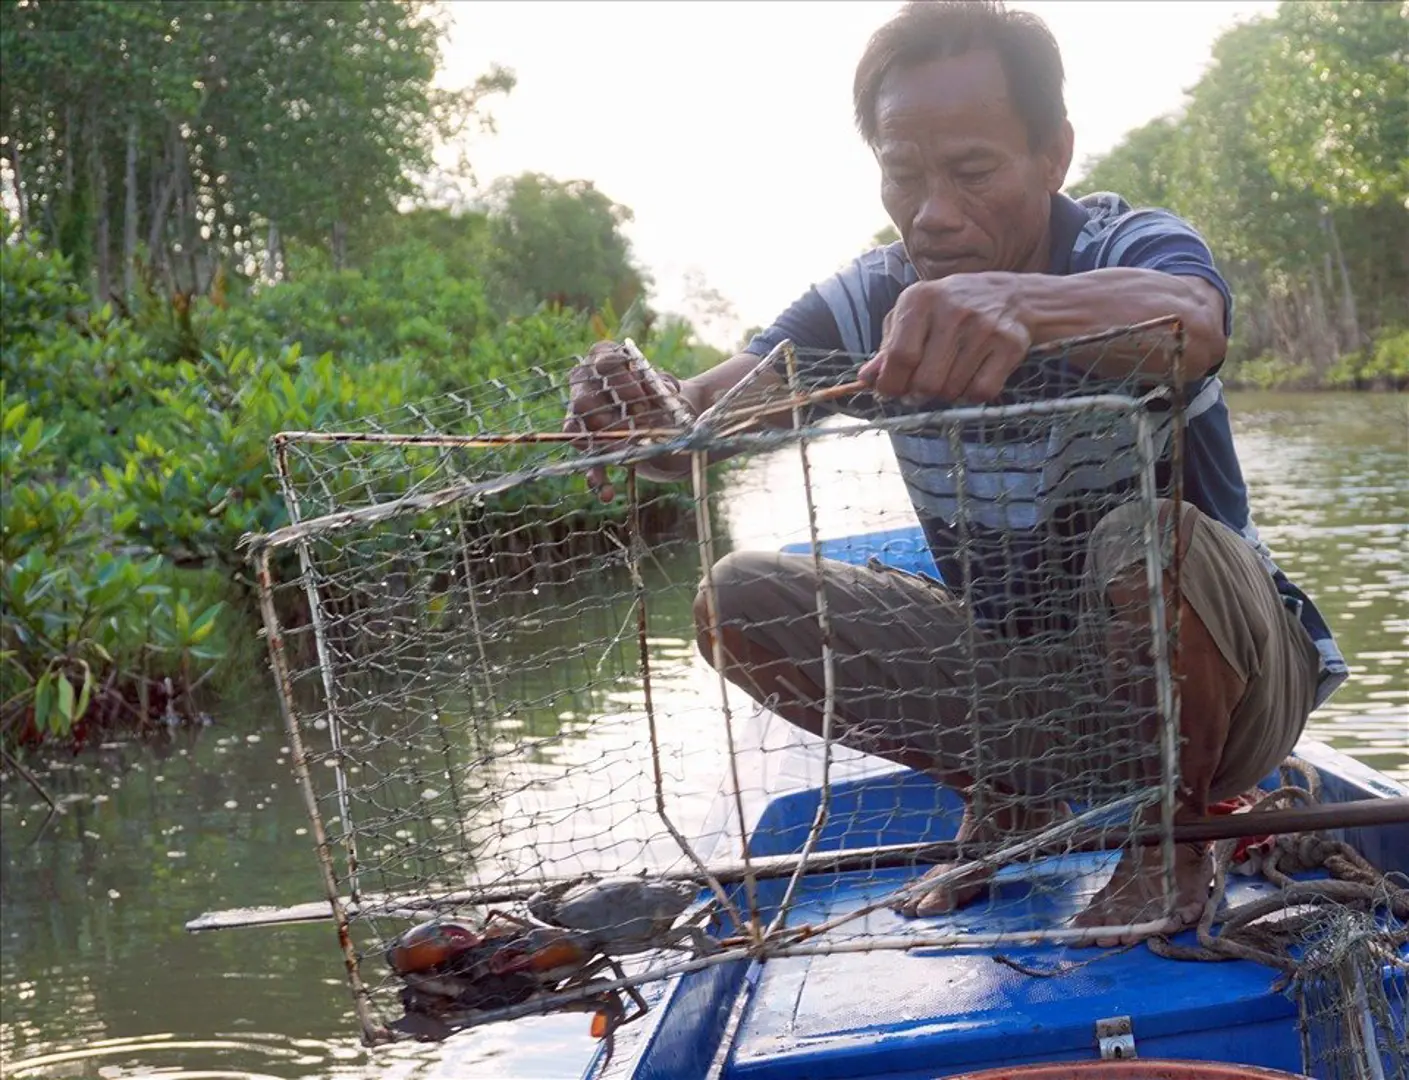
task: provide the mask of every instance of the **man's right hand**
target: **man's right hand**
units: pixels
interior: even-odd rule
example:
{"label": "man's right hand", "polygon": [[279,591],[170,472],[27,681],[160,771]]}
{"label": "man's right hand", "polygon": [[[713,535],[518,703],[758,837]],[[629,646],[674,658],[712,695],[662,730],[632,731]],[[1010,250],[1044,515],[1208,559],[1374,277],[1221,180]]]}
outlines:
{"label": "man's right hand", "polygon": [[[623,345],[610,341],[595,343],[569,375],[570,399],[563,431],[583,437],[572,441],[573,447],[585,451],[593,448],[592,434],[599,431],[668,429],[678,426],[676,418],[660,390],[680,395],[681,381],[665,372],[654,372],[658,385],[635,363]],[[603,502],[611,502],[616,495],[603,467],[594,467],[587,471],[587,482]]]}

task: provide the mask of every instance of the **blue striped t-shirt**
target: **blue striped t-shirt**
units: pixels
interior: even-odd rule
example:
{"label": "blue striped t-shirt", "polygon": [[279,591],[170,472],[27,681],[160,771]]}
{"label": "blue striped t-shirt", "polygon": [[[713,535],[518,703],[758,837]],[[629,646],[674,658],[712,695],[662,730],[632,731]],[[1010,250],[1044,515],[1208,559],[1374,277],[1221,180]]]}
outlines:
{"label": "blue striped t-shirt", "polygon": [[[924,434],[891,434],[898,465],[938,566],[951,586],[967,565],[973,578],[983,578],[984,544],[973,539],[988,534],[990,562],[1023,563],[1039,557],[1050,533],[1088,530],[1095,522],[1070,520],[1072,477],[1060,467],[1083,441],[1079,434],[1032,439],[1030,426],[1005,442],[988,427],[962,439],[965,469],[956,471],[952,439]],[[866,252],[841,271],[809,289],[745,348],[760,358],[785,338],[809,354],[834,353],[834,365],[818,357],[809,376],[819,382],[854,376],[859,359],[879,349],[884,320],[904,289],[919,279],[900,242]],[[1225,332],[1231,332],[1232,298],[1205,242],[1189,224],[1162,209],[1133,209],[1118,195],[1100,192],[1075,201],[1061,194],[1052,197],[1050,274],[1066,275],[1110,267],[1134,267],[1203,278],[1220,291],[1225,300]],[[1221,381],[1213,373],[1188,389],[1185,410],[1183,493],[1200,511],[1238,532],[1254,551],[1318,648],[1322,664],[1315,701],[1319,707],[1347,677],[1347,667],[1320,612],[1275,563],[1252,521],[1247,491],[1235,449]],[[1090,383],[1092,377],[1062,362],[1018,369],[1008,386],[1022,385],[1025,396],[1058,396]],[[1136,455],[1101,446],[1102,474],[1088,479],[1093,488],[1133,491],[1137,480]],[[995,568],[990,581],[1002,580],[1006,595],[989,597],[998,607],[988,609],[995,622],[1003,622],[1002,603],[1014,601],[1011,568]],[[960,541],[954,527],[964,501],[965,561],[954,558]],[[835,411],[864,415],[877,409],[872,403],[837,403]],[[1161,428],[1160,450],[1170,448],[1169,426]],[[1030,609],[1042,602],[1036,595],[1021,599]],[[964,476],[963,491],[955,490],[954,476]],[[1166,477],[1170,460],[1162,454]]]}

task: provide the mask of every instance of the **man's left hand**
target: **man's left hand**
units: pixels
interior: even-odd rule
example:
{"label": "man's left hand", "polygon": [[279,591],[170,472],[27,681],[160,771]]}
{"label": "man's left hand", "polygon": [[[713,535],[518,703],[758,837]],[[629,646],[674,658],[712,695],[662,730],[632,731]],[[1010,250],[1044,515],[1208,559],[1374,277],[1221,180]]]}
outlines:
{"label": "man's left hand", "polygon": [[936,400],[959,404],[981,404],[997,399],[1012,372],[1022,363],[1031,345],[1031,336],[1020,315],[1019,275],[1000,272],[957,274],[939,280],[918,282],[905,290],[887,319],[879,351],[857,373],[881,397],[915,401]]}

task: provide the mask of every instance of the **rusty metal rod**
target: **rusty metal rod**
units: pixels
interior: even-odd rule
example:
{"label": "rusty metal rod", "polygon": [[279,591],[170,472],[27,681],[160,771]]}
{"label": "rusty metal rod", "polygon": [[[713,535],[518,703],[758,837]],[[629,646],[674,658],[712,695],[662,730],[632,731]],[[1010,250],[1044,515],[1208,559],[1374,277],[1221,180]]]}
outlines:
{"label": "rusty metal rod", "polygon": [[[278,442],[345,444],[377,444],[421,446],[436,448],[484,449],[516,445],[556,444],[593,441],[607,442],[649,439],[672,440],[688,433],[688,428],[639,428],[630,430],[611,429],[592,432],[588,434],[554,431],[510,433],[506,432],[488,432],[471,435],[437,434],[409,434],[302,431],[283,431],[273,438]],[[790,395],[777,401],[742,409],[730,419],[750,419],[851,395],[870,388],[858,381],[825,388],[799,396]]]}
{"label": "rusty metal rod", "polygon": [[[1174,842],[1199,842],[1255,836],[1313,832],[1325,829],[1409,824],[1409,797],[1394,797],[1195,818],[1174,824]],[[1003,845],[936,841],[812,853],[806,862],[809,874],[901,868],[921,863],[953,862],[1002,852]],[[425,913],[523,900],[555,880],[458,891],[437,896],[364,896],[360,904],[348,904],[348,915],[376,912]],[[188,922],[185,927],[190,932],[323,921],[331,917],[327,900],[282,907],[243,908],[208,913]],[[1079,834],[1041,854],[1050,855],[1118,849],[1128,844],[1153,845],[1161,841],[1159,829],[1110,828],[1084,836]],[[795,854],[751,859],[752,875],[759,880],[791,875],[800,861]],[[721,864],[713,868],[717,880],[727,885],[745,880],[745,868],[742,864]],[[665,880],[698,881],[697,871],[665,871],[653,876]]]}

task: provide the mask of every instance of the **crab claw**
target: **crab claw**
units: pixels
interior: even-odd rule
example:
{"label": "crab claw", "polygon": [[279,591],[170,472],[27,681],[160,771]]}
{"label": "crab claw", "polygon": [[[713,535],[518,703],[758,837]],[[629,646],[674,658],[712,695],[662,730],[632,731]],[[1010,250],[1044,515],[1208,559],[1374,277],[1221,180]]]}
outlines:
{"label": "crab claw", "polygon": [[482,936],[463,924],[445,921],[423,923],[402,934],[388,949],[386,955],[389,966],[399,975],[426,972],[481,944],[483,940]]}
{"label": "crab claw", "polygon": [[577,936],[557,928],[535,928],[498,951],[488,960],[488,970],[494,975],[507,975],[527,972],[546,983],[554,983],[580,970],[592,957],[592,950]]}

